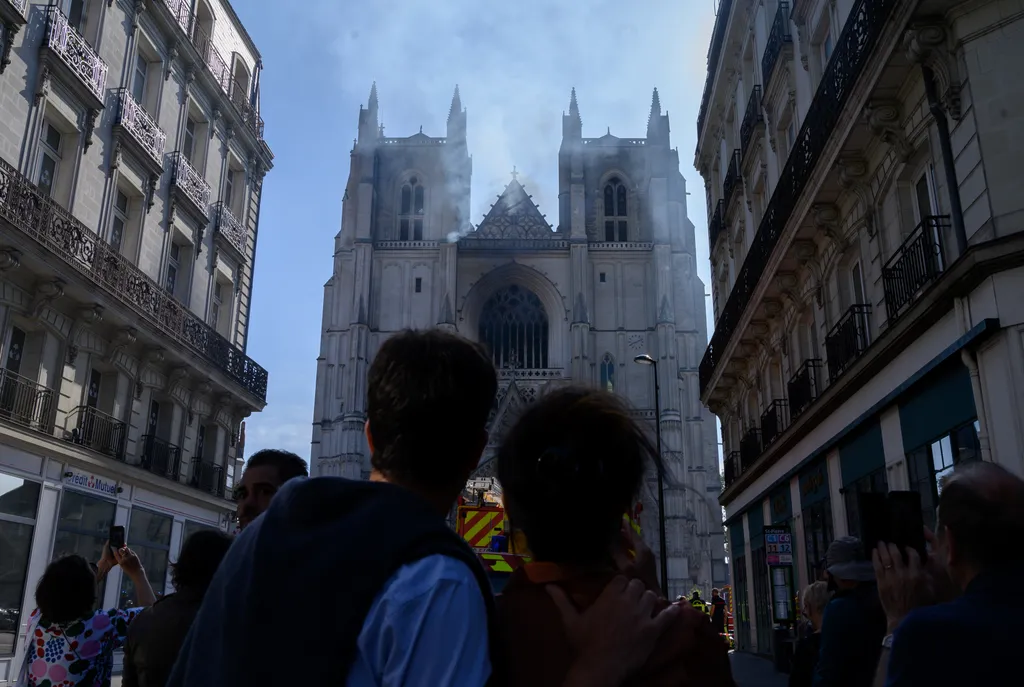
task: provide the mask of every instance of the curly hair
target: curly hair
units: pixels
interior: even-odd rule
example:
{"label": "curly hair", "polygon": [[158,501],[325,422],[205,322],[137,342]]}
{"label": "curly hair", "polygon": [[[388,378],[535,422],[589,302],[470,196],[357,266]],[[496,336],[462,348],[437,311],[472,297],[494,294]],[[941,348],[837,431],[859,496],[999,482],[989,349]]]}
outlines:
{"label": "curly hair", "polygon": [[80,555],[70,554],[56,560],[49,564],[38,584],[35,595],[36,603],[43,618],[48,622],[62,624],[71,622],[87,616],[92,612],[96,598],[96,577],[93,565]]}

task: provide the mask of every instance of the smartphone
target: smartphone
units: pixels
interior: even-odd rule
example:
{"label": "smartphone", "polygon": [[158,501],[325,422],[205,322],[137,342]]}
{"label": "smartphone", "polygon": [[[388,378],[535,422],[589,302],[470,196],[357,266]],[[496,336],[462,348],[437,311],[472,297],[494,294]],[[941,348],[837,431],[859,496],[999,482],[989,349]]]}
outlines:
{"label": "smartphone", "polygon": [[879,541],[898,545],[906,561],[906,551],[913,549],[917,551],[922,562],[927,560],[924,532],[924,525],[920,493],[915,491],[894,491],[887,494],[858,493],[858,502],[860,531],[866,557],[870,559],[870,554]]}
{"label": "smartphone", "polygon": [[110,526],[108,538],[109,546],[113,549],[121,549],[126,545],[125,536],[125,530],[124,526]]}

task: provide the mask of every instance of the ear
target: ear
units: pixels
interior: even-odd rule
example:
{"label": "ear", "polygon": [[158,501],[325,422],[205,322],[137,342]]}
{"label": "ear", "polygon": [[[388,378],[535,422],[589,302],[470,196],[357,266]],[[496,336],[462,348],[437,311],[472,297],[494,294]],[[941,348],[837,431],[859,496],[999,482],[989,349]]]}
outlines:
{"label": "ear", "polygon": [[373,439],[369,420],[367,420],[364,426],[364,431],[365,435],[371,455],[374,453],[374,443]]}

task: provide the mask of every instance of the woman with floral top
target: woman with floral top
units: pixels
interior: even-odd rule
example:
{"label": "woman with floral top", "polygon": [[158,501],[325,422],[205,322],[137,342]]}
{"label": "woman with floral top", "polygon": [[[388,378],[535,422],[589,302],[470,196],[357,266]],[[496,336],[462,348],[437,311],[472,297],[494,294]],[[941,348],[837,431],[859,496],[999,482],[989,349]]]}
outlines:
{"label": "woman with floral top", "polygon": [[126,547],[116,551],[104,544],[101,561],[95,567],[79,555],[69,555],[52,562],[47,568],[36,590],[37,609],[30,616],[25,648],[26,654],[16,687],[106,687],[110,686],[114,651],[124,643],[129,624],[144,608],[94,610],[97,595],[110,569],[118,564],[135,586],[140,604],[144,607],[154,604],[155,596],[138,556]]}

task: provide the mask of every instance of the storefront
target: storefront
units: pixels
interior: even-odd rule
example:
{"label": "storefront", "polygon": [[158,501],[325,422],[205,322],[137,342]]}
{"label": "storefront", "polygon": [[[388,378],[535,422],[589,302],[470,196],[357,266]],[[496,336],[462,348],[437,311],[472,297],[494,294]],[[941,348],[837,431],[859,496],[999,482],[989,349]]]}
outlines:
{"label": "storefront", "polygon": [[749,651],[753,650],[751,638],[751,621],[749,612],[748,589],[748,581],[746,567],[747,560],[743,525],[741,517],[729,525],[731,552],[733,557],[734,599],[734,626],[736,630],[736,637],[737,647],[742,650]]}
{"label": "storefront", "polygon": [[857,429],[850,437],[839,444],[839,451],[843,494],[849,536],[860,537],[860,516],[858,502],[858,493],[884,493],[888,491],[881,426],[876,416]]}
{"label": "storefront", "polygon": [[757,654],[771,654],[772,650],[773,621],[772,616],[772,597],[771,582],[766,557],[764,534],[764,515],[762,505],[759,501],[754,508],[747,512],[751,554],[754,597],[754,621],[756,626],[757,646]]}
{"label": "storefront", "polygon": [[802,471],[798,478],[800,495],[801,517],[804,533],[804,563],[807,573],[808,583],[821,579],[821,564],[824,559],[827,548],[834,537],[829,481],[826,460],[823,458],[816,461]]}

